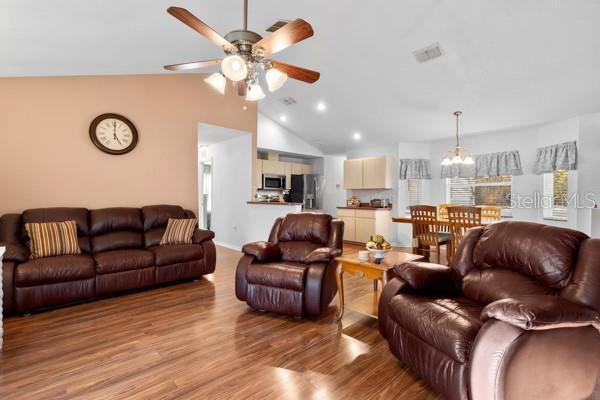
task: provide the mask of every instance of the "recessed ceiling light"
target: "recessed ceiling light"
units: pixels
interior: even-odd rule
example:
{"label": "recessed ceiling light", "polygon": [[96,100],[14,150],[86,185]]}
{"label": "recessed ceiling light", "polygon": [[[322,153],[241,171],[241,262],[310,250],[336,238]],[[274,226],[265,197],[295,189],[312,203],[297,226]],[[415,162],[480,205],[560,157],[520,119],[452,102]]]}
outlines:
{"label": "recessed ceiling light", "polygon": [[361,138],[361,134],[359,132],[355,132],[353,135],[353,139],[356,140],[360,140]]}
{"label": "recessed ceiling light", "polygon": [[317,110],[321,112],[324,112],[326,110],[327,106],[324,102],[323,103],[322,101],[317,104]]}
{"label": "recessed ceiling light", "polygon": [[279,119],[280,119],[281,122],[285,122],[287,121],[287,117],[285,115],[281,115]]}

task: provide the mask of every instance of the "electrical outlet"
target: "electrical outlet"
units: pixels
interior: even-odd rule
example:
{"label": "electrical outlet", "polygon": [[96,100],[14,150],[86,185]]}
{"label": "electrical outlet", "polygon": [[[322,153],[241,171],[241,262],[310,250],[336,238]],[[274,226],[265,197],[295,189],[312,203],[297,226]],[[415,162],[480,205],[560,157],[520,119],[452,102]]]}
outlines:
{"label": "electrical outlet", "polygon": [[232,229],[233,229],[234,232],[237,232],[238,228],[237,225],[233,225]]}

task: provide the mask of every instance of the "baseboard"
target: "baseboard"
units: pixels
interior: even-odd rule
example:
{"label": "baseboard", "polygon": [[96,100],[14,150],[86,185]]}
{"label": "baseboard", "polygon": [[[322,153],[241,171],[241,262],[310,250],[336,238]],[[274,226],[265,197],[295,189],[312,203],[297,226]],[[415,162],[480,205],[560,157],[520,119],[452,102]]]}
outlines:
{"label": "baseboard", "polygon": [[234,245],[227,243],[213,240],[215,244],[215,245],[237,251],[241,251],[241,246]]}

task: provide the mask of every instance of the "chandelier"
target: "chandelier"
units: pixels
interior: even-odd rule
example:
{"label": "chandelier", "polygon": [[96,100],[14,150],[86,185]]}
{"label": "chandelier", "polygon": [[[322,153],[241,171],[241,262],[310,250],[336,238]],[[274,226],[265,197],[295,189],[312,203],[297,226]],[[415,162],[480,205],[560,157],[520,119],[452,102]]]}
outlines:
{"label": "chandelier", "polygon": [[456,117],[456,144],[454,148],[450,150],[446,153],[441,165],[445,166],[465,164],[466,165],[470,165],[474,164],[473,158],[469,156],[467,152],[463,149],[461,147],[459,143],[459,118],[462,114],[461,110],[453,113]]}

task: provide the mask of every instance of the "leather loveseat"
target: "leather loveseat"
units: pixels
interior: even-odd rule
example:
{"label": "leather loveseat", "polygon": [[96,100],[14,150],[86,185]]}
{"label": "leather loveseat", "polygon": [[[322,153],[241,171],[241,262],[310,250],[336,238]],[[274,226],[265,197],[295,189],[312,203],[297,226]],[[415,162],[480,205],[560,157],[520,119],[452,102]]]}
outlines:
{"label": "leather loveseat", "polygon": [[407,263],[393,267],[395,276],[384,288],[379,304],[379,327],[393,354],[446,398],[452,400],[531,400],[535,399],[560,400],[600,398],[600,383],[600,239],[591,239],[581,232],[538,224],[517,221],[495,223],[483,228],[472,228],[463,238],[449,267],[426,263]]}
{"label": "leather loveseat", "polygon": [[[169,218],[195,218],[194,213],[178,206],[157,205],[140,208],[111,208],[92,210],[81,208],[51,208],[26,210],[21,214],[6,214],[0,218],[0,245],[7,246],[3,264],[4,313],[16,312],[22,313],[30,310],[91,299],[129,290],[149,287],[159,284],[198,279],[203,275],[214,272],[216,261],[215,247],[212,241],[213,232],[199,229],[195,231],[192,244],[170,245],[159,245]],[[24,224],[30,222],[60,222],[74,219],[77,224],[78,241],[82,254],[51,257],[30,260]]]}
{"label": "leather loveseat", "polygon": [[237,298],[258,310],[300,317],[307,315],[318,316],[327,308],[337,291],[335,276],[336,263],[333,258],[342,254],[344,221],[334,219],[328,214],[303,213],[299,214],[289,214],[283,218],[277,218],[270,233],[268,242],[247,243],[242,249],[244,256],[240,259],[236,272],[235,290]]}

